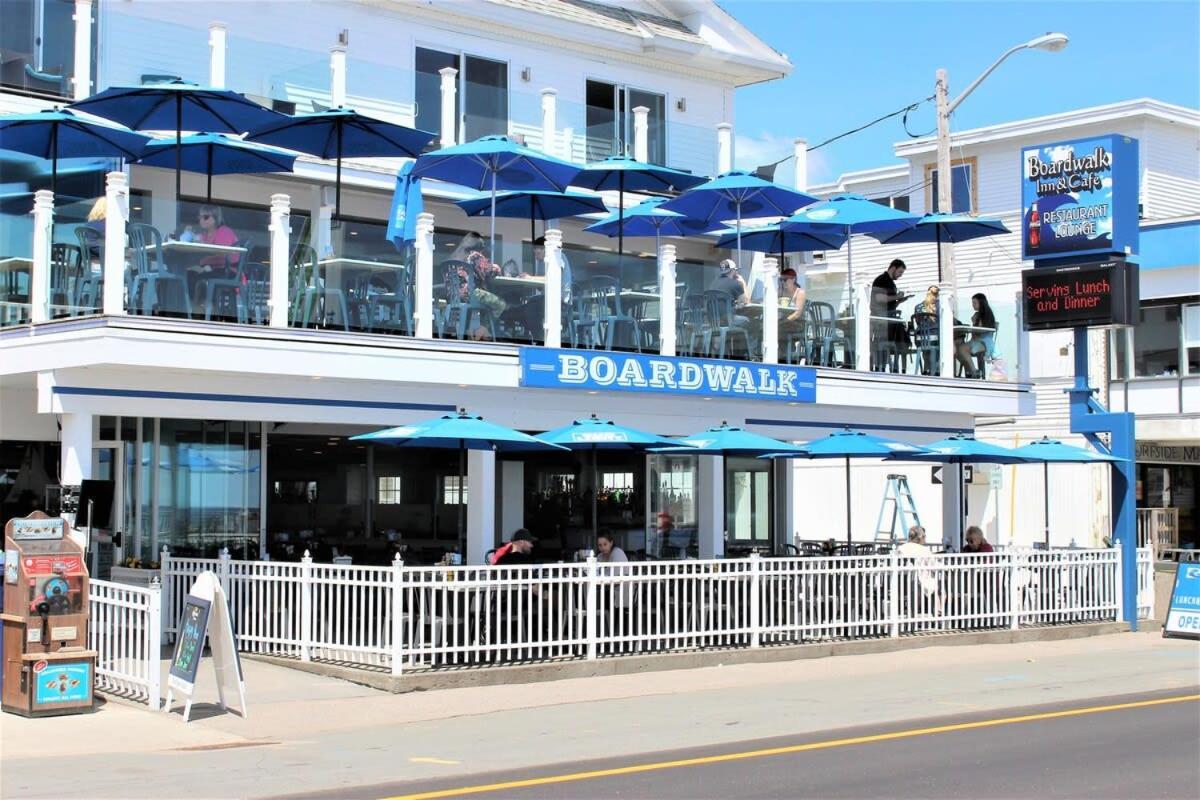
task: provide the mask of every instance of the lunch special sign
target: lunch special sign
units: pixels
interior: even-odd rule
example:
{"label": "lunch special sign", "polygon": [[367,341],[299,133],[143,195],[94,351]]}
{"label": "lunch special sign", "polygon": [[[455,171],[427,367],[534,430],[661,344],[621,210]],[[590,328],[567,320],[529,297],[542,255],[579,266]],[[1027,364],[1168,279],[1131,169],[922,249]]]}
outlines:
{"label": "lunch special sign", "polygon": [[1040,259],[1093,254],[1138,253],[1138,190],[1139,184],[1138,141],[1129,137],[1110,134],[1100,136],[1021,148],[1022,243],[1024,259]]}
{"label": "lunch special sign", "polygon": [[812,403],[816,401],[816,371],[810,367],[750,363],[637,354],[536,347],[522,347],[520,351],[521,385],[525,387],[663,393],[690,396],[771,400]]}

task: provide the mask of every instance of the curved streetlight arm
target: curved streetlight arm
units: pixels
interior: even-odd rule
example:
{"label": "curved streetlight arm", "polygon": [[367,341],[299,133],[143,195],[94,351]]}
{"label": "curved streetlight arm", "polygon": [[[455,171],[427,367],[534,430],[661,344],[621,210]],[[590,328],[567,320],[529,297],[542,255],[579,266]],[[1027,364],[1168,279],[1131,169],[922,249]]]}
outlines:
{"label": "curved streetlight arm", "polygon": [[1031,47],[1028,42],[1014,46],[1004,53],[991,65],[963,90],[961,94],[947,105],[946,116],[950,115],[977,87],[1011,55],[1019,51]]}

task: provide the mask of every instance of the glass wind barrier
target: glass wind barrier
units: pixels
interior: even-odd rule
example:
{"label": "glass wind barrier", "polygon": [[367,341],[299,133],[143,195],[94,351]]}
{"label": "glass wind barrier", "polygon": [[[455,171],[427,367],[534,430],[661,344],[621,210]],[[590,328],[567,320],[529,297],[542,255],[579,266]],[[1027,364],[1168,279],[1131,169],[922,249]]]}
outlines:
{"label": "glass wind barrier", "polygon": [[[75,21],[75,0],[3,0],[4,23],[0,27],[0,87],[7,91],[57,98],[70,98],[73,94]],[[92,66],[90,74],[94,76],[98,24],[92,26]]]}

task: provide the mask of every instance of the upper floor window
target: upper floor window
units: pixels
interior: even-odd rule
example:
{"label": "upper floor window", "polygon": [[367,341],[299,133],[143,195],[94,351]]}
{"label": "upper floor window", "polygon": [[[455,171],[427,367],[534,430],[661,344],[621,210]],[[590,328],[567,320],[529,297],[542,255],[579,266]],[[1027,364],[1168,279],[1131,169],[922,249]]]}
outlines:
{"label": "upper floor window", "polygon": [[[971,157],[965,159],[952,161],[952,213],[969,213],[978,210],[978,194],[977,187],[978,177],[977,158]],[[940,213],[938,200],[939,182],[938,169],[933,165],[926,165],[926,180],[928,191],[926,207],[934,213]]]}
{"label": "upper floor window", "polygon": [[[69,97],[73,94],[75,15],[75,0],[2,0],[3,21],[0,25],[0,85],[7,89],[42,95]],[[92,50],[94,62],[96,26],[92,25]]]}
{"label": "upper floor window", "polygon": [[1192,375],[1200,374],[1200,306],[1195,297],[1163,300],[1147,300],[1141,305],[1139,317],[1135,327],[1113,330],[1113,379],[1118,380],[1134,377],[1158,377]]}
{"label": "upper floor window", "polygon": [[634,156],[634,121],[633,108],[648,107],[648,163],[666,165],[666,97],[662,95],[601,81],[587,80],[586,85],[586,123],[587,161],[593,161],[615,155]]}
{"label": "upper floor window", "polygon": [[904,212],[909,212],[910,208],[910,199],[908,195],[898,195],[896,196],[872,198],[872,202]]}
{"label": "upper floor window", "polygon": [[441,134],[441,69],[451,67],[458,70],[455,79],[457,103],[455,141],[470,141],[488,135],[503,135],[508,133],[508,63],[455,52],[449,52],[418,47],[416,51],[416,128]]}

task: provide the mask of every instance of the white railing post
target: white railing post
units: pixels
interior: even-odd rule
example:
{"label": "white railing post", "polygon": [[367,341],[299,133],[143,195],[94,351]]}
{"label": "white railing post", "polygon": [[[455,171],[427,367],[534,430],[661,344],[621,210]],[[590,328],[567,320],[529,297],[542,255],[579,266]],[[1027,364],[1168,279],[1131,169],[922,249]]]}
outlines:
{"label": "white railing post", "polygon": [[762,262],[763,293],[762,298],[763,311],[762,320],[762,361],[767,364],[777,364],[779,360],[778,344],[779,340],[779,268],[777,259],[767,256]]}
{"label": "white railing post", "polygon": [[106,175],[106,206],[103,275],[103,314],[108,315],[125,315],[126,230],[129,217],[129,196],[128,177],[124,172],[114,171]]}
{"label": "white railing post", "polygon": [[93,0],[75,0],[73,49],[74,53],[73,98],[79,100],[86,98],[91,92],[92,37],[91,33]]}
{"label": "white railing post", "polygon": [[557,96],[557,89],[547,87],[541,90],[541,110],[542,152],[553,155],[558,151],[555,145],[557,126],[556,116]]}
{"label": "white railing post", "polygon": [[225,88],[226,76],[226,53],[227,31],[226,24],[219,22],[209,23],[209,48],[210,52],[209,83],[211,87],[221,89]]}
{"label": "white railing post", "polygon": [[391,616],[391,674],[396,677],[402,674],[404,650],[404,629],[403,608],[404,604],[403,589],[403,562],[398,552],[392,561],[391,582],[392,589]]}
{"label": "white railing post", "polygon": [[570,126],[564,126],[562,133],[561,156],[564,160],[573,161],[574,151],[574,128]]}
{"label": "white railing post", "polygon": [[733,125],[725,122],[717,124],[717,175],[723,174],[733,170]]}
{"label": "white railing post", "polygon": [[309,551],[305,549],[300,568],[300,658],[303,663],[311,660],[311,654],[313,634],[312,559]]}
{"label": "white railing post", "polygon": [[1113,587],[1116,605],[1116,613],[1115,620],[1120,621],[1126,618],[1125,617],[1123,583],[1123,548],[1118,545],[1112,549],[1115,554],[1114,560],[1113,581]]}
{"label": "white railing post", "polygon": [[562,341],[562,231],[552,227],[544,233],[544,319],[543,323],[544,333],[544,346],[554,348],[561,348]]}
{"label": "white railing post", "polygon": [[758,649],[761,645],[762,623],[761,579],[762,565],[762,559],[759,553],[753,551],[748,558],[750,570],[749,624],[750,630],[749,647]]}
{"label": "white railing post", "polygon": [[676,246],[672,244],[662,244],[658,254],[658,276],[660,331],[660,354],[667,356],[675,356],[677,351],[677,301],[676,294],[677,266]]}
{"label": "white railing post", "polygon": [[438,71],[441,77],[440,90],[441,110],[441,127],[439,145],[442,149],[457,144],[456,118],[457,120],[456,78],[458,70],[452,67],[445,67]]}
{"label": "white railing post", "polygon": [[347,70],[346,50],[344,46],[339,45],[330,49],[330,84],[331,106],[335,108],[345,107],[346,102]]}
{"label": "white railing post", "polygon": [[414,278],[414,328],[416,338],[432,339],[433,335],[433,305],[434,217],[432,213],[425,212],[418,215],[414,248],[415,271]]}
{"label": "white railing post", "polygon": [[231,556],[227,547],[222,547],[218,557],[218,578],[227,598],[230,598],[230,566]]}
{"label": "white railing post", "polygon": [[586,569],[586,659],[591,660],[597,659],[599,622],[597,605],[598,599],[598,568],[597,561],[594,555],[587,556]]}
{"label": "white railing post", "polygon": [[871,338],[870,300],[871,288],[870,284],[860,283],[854,290],[854,295],[850,305],[854,315],[854,334],[855,369],[864,372],[870,370],[873,345]]}
{"label": "white railing post", "polygon": [[[174,582],[176,578],[173,574],[172,558],[168,546],[163,544],[160,551],[159,568],[161,583],[161,590],[166,597],[168,602],[167,609],[168,614],[173,613],[174,609],[170,604],[173,600]],[[169,644],[167,627],[171,622],[170,616],[162,615],[160,619],[159,640],[162,645]]]}
{"label": "white railing post", "polygon": [[1009,549],[1006,554],[1009,561],[1008,567],[1009,595],[1010,629],[1017,630],[1020,626],[1021,602],[1021,588],[1018,582],[1020,554],[1016,549]]}
{"label": "white railing post", "polygon": [[799,138],[794,140],[794,187],[797,191],[806,192],[808,188],[808,143],[806,139]]}
{"label": "white railing post", "polygon": [[286,194],[273,194],[271,198],[271,205],[269,229],[270,234],[269,301],[269,327],[284,328],[289,326],[290,297],[289,274],[290,250],[290,197]]}
{"label": "white railing post", "polygon": [[888,570],[888,603],[889,637],[898,639],[900,631],[900,583],[899,556],[896,549],[892,548],[889,553]]}
{"label": "white railing post", "polygon": [[30,287],[31,321],[35,323],[44,322],[49,319],[50,281],[51,271],[51,245],[53,237],[54,204],[56,199],[50,190],[41,189],[35,193],[33,208],[32,262],[30,278]]}
{"label": "white railing post", "polygon": [[637,161],[644,163],[648,162],[648,121],[649,107],[639,106],[633,109],[633,134],[634,138],[633,147],[633,158]]}
{"label": "white railing post", "polygon": [[160,675],[160,656],[162,621],[162,581],[156,578],[151,581],[147,607],[146,627],[144,632],[145,640],[146,675],[148,682],[148,702],[151,709],[157,711],[160,707],[161,696]]}
{"label": "white railing post", "polygon": [[938,311],[939,354],[940,366],[939,372],[942,377],[954,377],[955,357],[955,345],[953,328],[956,309],[954,307],[954,286],[949,283],[939,283]]}

